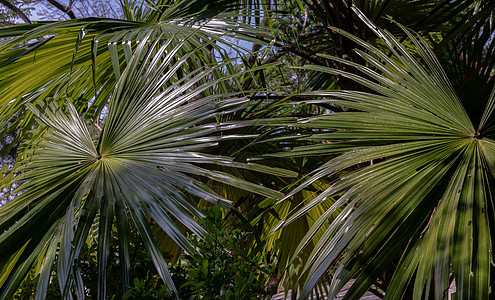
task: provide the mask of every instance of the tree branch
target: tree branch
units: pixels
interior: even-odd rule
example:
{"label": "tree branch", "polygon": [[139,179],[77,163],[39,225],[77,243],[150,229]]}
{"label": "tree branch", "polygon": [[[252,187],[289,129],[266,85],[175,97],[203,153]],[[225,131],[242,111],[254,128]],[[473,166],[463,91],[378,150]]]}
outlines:
{"label": "tree branch", "polygon": [[11,3],[5,0],[0,0],[0,4],[2,4],[8,8],[13,11],[26,23],[30,24],[32,23],[30,20],[19,8],[15,6]]}
{"label": "tree branch", "polygon": [[[66,6],[62,4],[55,0],[47,0],[48,2],[60,10],[65,13],[72,19],[76,19],[76,17],[73,12],[70,6]],[[71,2],[72,4],[72,1]]]}

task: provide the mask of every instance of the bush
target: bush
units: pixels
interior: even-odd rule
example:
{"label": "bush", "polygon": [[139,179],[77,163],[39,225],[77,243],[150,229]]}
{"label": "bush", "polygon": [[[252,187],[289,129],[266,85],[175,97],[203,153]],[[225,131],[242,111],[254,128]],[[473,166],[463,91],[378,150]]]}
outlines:
{"label": "bush", "polygon": [[[179,289],[180,299],[259,299],[270,298],[272,293],[266,289],[266,283],[274,271],[274,267],[265,266],[263,253],[250,253],[251,248],[249,242],[251,233],[238,229],[232,229],[231,222],[225,220],[222,216],[222,211],[218,206],[208,211],[204,220],[204,224],[209,233],[203,241],[194,235],[188,236],[191,242],[203,255],[183,255],[170,270],[175,283]],[[124,295],[123,299],[174,299],[164,284],[157,285],[158,278],[156,274],[153,278],[134,279],[134,286]]]}
{"label": "bush", "polygon": [[[266,265],[263,253],[254,251],[251,241],[253,234],[234,227],[231,220],[226,220],[223,216],[219,206],[205,212],[204,225],[209,233],[203,241],[193,234],[188,237],[191,242],[203,255],[189,255],[183,254],[178,260],[176,264],[169,268],[181,299],[259,299],[270,298],[272,292],[267,290],[266,284],[275,268]],[[124,295],[120,294],[120,283],[119,279],[120,269],[117,255],[109,256],[108,280],[107,284],[109,299],[141,299],[148,300],[157,299],[170,300],[175,299],[158,275],[140,239],[135,230],[131,230],[131,238],[132,264],[131,275],[136,276],[131,287]],[[87,291],[87,297],[96,298],[97,286],[97,262],[96,255],[97,243],[88,243],[83,249],[80,258],[80,268]],[[35,266],[14,295],[14,299],[33,299],[39,277],[37,271],[40,266]],[[53,276],[49,286],[48,299],[60,299],[60,292],[56,275],[56,263],[53,267]],[[117,253],[117,249],[112,248],[112,252]]]}

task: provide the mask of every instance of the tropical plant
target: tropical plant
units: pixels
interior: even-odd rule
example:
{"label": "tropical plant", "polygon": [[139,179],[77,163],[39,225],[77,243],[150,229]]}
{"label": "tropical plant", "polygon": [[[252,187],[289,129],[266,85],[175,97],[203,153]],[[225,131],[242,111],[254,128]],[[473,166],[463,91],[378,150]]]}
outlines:
{"label": "tropical plant", "polygon": [[[316,99],[308,103],[324,103],[346,108],[341,112],[331,113],[300,120],[299,125],[319,131],[309,138],[315,145],[293,149],[293,155],[337,155],[314,171],[307,181],[291,193],[288,197],[319,179],[345,171],[350,171],[334,181],[330,187],[278,225],[290,224],[330,197],[337,200],[314,224],[300,243],[298,252],[318,234],[322,234],[304,267],[309,279],[299,297],[306,298],[324,275],[330,274],[330,297],[334,297],[349,280],[356,278],[344,299],[358,299],[376,282],[386,269],[392,266],[393,274],[390,281],[384,284],[385,299],[396,299],[411,295],[415,299],[430,298],[443,299],[454,280],[458,299],[487,299],[493,296],[491,274],[493,270],[492,240],[494,216],[493,195],[494,163],[494,116],[495,90],[490,76],[480,76],[474,79],[483,80],[492,93],[486,98],[474,98],[458,92],[428,43],[417,34],[393,21],[407,37],[407,46],[387,30],[380,29],[357,10],[359,16],[378,38],[374,45],[335,27],[331,29],[359,46],[355,51],[364,63],[357,63],[334,56],[324,56],[346,66],[352,72],[317,66],[308,66],[304,68],[347,78],[362,86],[363,90],[315,91],[304,95]],[[336,219],[328,220],[337,209],[342,210]],[[472,110],[470,105],[478,106],[486,103],[482,110]]]}
{"label": "tropical plant", "polygon": [[[223,37],[242,30],[246,39],[259,32],[253,24],[245,25],[237,21],[245,15],[231,11],[239,4],[221,1],[181,1],[176,3],[160,1],[152,7],[130,5],[123,11],[131,21],[86,19],[16,26],[1,30],[0,36],[13,38],[0,44],[0,66],[2,82],[0,120],[4,133],[20,129],[12,145],[19,145],[18,157],[13,169],[2,181],[3,186],[22,183],[15,191],[21,193],[0,210],[0,298],[10,298],[33,266],[39,266],[36,299],[45,298],[55,262],[56,275],[63,297],[85,297],[85,290],[78,259],[91,231],[97,240],[98,280],[98,299],[106,296],[106,273],[110,247],[116,238],[112,235],[112,225],[117,227],[119,258],[122,268],[123,293],[130,285],[129,270],[129,221],[140,234],[160,276],[178,298],[178,293],[172,281],[165,261],[149,224],[150,220],[188,253],[194,254],[198,251],[184,236],[174,219],[202,239],[206,232],[198,222],[202,216],[193,199],[200,199],[227,206],[231,203],[203,182],[207,180],[275,198],[282,197],[280,192],[240,179],[226,172],[212,170],[211,165],[232,169],[239,168],[282,176],[293,176],[294,172],[272,167],[235,161],[231,157],[216,155],[212,150],[220,141],[250,137],[242,134],[226,134],[221,132],[249,126],[252,122],[222,122],[220,117],[250,106],[241,82],[245,77],[255,77],[256,68],[239,71],[232,68],[232,61],[217,43],[231,44]],[[224,58],[216,62],[215,52]]]}
{"label": "tropical plant", "polygon": [[[123,296],[129,287],[129,226],[138,230],[157,270],[174,296],[178,296],[163,256],[164,234],[200,262],[196,248],[184,237],[184,229],[201,238],[206,237],[197,203],[205,200],[229,207],[231,199],[237,208],[230,212],[251,222],[257,246],[265,246],[277,262],[286,285],[306,297],[318,286],[326,288],[325,278],[330,278],[331,297],[352,279],[356,279],[345,298],[354,299],[375,285],[391,300],[405,296],[442,298],[455,279],[458,298],[487,298],[491,296],[493,205],[491,195],[494,167],[493,123],[495,46],[492,23],[495,4],[490,0],[334,1],[288,1],[279,7],[296,13],[280,20],[271,1],[123,1],[124,20],[87,18],[60,22],[43,22],[0,29],[0,128],[2,137],[15,137],[1,153],[17,152],[17,164],[3,167],[2,187],[22,184],[9,195],[19,194],[0,211],[0,298],[9,298],[23,281],[26,287],[37,281],[36,299],[45,297],[50,280],[57,280],[64,297],[85,297],[82,263],[76,260],[88,243],[97,253],[97,295],[104,299],[110,248],[118,249],[122,272]],[[260,25],[282,30],[273,43],[280,48],[266,62],[281,60],[310,65],[295,70],[258,62],[256,52],[240,61],[228,57],[226,49],[238,50],[234,38],[256,43],[252,49],[260,49],[273,38]],[[310,92],[294,95],[290,104],[279,94],[263,92],[248,98],[252,88],[285,85],[297,74],[297,92],[305,88]],[[129,294],[156,295],[167,291],[150,291],[139,279]],[[302,118],[282,129],[287,114]],[[270,68],[273,81],[267,84],[262,69]],[[293,32],[284,32],[295,19],[299,24]],[[259,164],[247,163],[249,157],[258,156]],[[284,192],[296,187],[286,198],[279,200]],[[284,152],[260,158],[259,153]],[[353,14],[353,4],[365,13]],[[397,22],[391,22],[383,16],[391,14]]]}

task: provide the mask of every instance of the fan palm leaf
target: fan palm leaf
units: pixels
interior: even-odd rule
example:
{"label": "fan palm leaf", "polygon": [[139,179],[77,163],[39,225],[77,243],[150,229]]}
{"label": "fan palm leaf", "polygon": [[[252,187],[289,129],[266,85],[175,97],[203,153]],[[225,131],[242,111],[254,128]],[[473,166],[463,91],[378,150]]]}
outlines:
{"label": "fan palm leaf", "polygon": [[222,135],[222,131],[241,128],[250,124],[241,122],[218,122],[220,116],[245,108],[250,101],[240,93],[228,93],[223,89],[225,83],[244,73],[226,75],[214,80],[207,76],[213,72],[223,70],[229,61],[195,70],[179,79],[176,74],[196,51],[187,53],[178,60],[176,53],[183,49],[183,43],[170,47],[173,40],[150,34],[142,38],[128,59],[126,67],[118,74],[115,68],[113,75],[118,79],[112,92],[102,131],[96,139],[92,137],[73,100],[65,96],[36,101],[27,106],[38,122],[30,134],[31,141],[19,159],[20,166],[14,170],[21,173],[10,182],[24,182],[17,190],[23,192],[0,210],[0,255],[2,261],[0,297],[9,298],[35,262],[41,262],[39,283],[36,298],[44,299],[51,272],[52,261],[57,260],[57,278],[64,297],[85,298],[85,288],[76,261],[96,219],[98,230],[98,297],[104,300],[106,293],[106,270],[113,223],[117,226],[124,289],[129,283],[129,221],[138,230],[159,274],[174,293],[178,295],[167,269],[167,265],[157,245],[148,221],[148,216],[183,249],[191,254],[196,252],[174,222],[174,218],[201,238],[206,232],[197,222],[202,216],[191,197],[222,203],[227,208],[231,203],[217,194],[200,179],[202,178],[229,185],[268,197],[279,198],[282,193],[243,180],[222,171],[213,171],[205,166],[212,165],[270,173],[279,176],[293,176],[293,172],[266,166],[236,162],[230,157],[209,154],[207,150],[223,140],[250,137],[245,135]]}
{"label": "fan palm leaf", "polygon": [[[124,10],[128,20],[101,19],[94,18],[78,19],[59,22],[40,22],[0,29],[0,54],[0,79],[2,86],[0,93],[0,126],[5,133],[19,126],[21,131],[16,141],[20,140],[23,135],[33,125],[32,114],[18,115],[25,105],[54,94],[70,94],[78,111],[86,113],[87,117],[97,122],[113,88],[137,43],[149,34],[156,36],[162,35],[170,40],[170,51],[175,45],[182,44],[178,56],[200,47],[204,51],[194,53],[187,64],[182,64],[183,72],[200,68],[215,61],[215,52],[226,57],[226,49],[236,50],[239,46],[233,44],[232,38],[261,42],[253,36],[267,34],[266,29],[262,30],[254,23],[246,24],[242,21],[249,17],[253,18],[260,13],[250,9],[239,9],[241,2],[211,1],[205,6],[205,1],[162,1],[140,7],[134,3],[127,6]],[[205,43],[209,43],[208,49],[202,48]],[[10,126],[4,127],[8,119]],[[12,121],[12,116],[17,116],[16,120]]]}
{"label": "fan palm leaf", "polygon": [[[414,50],[415,55],[389,32],[377,27],[363,15],[358,14],[386,47],[379,48],[339,29],[332,28],[361,47],[356,52],[366,64],[358,64],[335,57],[326,57],[353,68],[356,72],[347,72],[319,66],[309,66],[305,68],[348,78],[366,87],[367,91],[316,91],[306,96],[322,97],[309,103],[325,103],[345,107],[351,110],[317,116],[299,121],[301,126],[319,131],[310,138],[316,145],[293,149],[294,155],[338,155],[314,172],[293,194],[321,178],[347,170],[347,174],[343,175],[317,197],[287,217],[279,226],[290,224],[330,197],[340,196],[310,231],[317,232],[321,226],[330,222],[308,258],[305,269],[309,277],[301,294],[302,299],[307,297],[323,275],[331,272],[331,297],[335,296],[350,279],[356,278],[344,299],[358,299],[399,255],[400,260],[386,291],[385,299],[397,299],[412,290],[413,299],[443,298],[454,278],[458,297],[465,299],[489,299],[492,292],[490,275],[493,271],[492,226],[494,221],[492,191],[494,155],[493,114],[494,92],[486,99],[478,99],[488,104],[481,116],[470,117],[444,70],[429,46],[420,36],[396,23],[407,36]],[[310,242],[313,237],[310,233],[300,242],[300,248]],[[326,219],[339,209],[343,209],[335,220]]]}

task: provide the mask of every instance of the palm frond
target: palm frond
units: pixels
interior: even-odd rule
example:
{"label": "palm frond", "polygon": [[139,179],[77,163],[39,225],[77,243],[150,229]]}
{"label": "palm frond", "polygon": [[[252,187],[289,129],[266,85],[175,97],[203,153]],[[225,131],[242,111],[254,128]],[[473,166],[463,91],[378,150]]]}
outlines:
{"label": "palm frond", "polygon": [[[365,50],[356,50],[366,64],[349,62],[335,57],[330,58],[349,66],[358,72],[346,72],[318,66],[308,66],[304,68],[342,76],[352,80],[367,88],[370,92],[354,91],[315,91],[309,96],[321,98],[314,101],[352,108],[347,112],[325,114],[300,121],[300,126],[320,130],[310,138],[316,145],[293,150],[296,156],[299,150],[305,155],[341,154],[318,169],[297,191],[323,177],[348,170],[325,191],[279,225],[291,222],[310,211],[329,197],[339,196],[337,200],[315,225],[314,232],[325,223],[332,212],[341,209],[340,214],[330,223],[309,257],[305,269],[309,277],[300,297],[308,297],[320,278],[331,271],[331,298],[351,279],[356,279],[344,299],[358,299],[399,256],[400,260],[386,293],[386,299],[401,298],[412,284],[414,298],[443,297],[451,282],[450,275],[453,271],[459,298],[490,298],[490,291],[493,254],[490,224],[494,222],[492,191],[493,172],[492,131],[486,127],[477,130],[448,77],[427,43],[415,33],[397,24],[408,37],[416,53],[412,53],[388,31],[379,28],[358,12],[361,18],[386,47],[382,50],[352,35],[338,29],[332,29],[348,38]],[[489,103],[482,119],[492,120],[492,96]],[[308,236],[300,242],[301,247],[310,242],[312,237]]]}
{"label": "palm frond", "polygon": [[[30,112],[34,114],[38,123],[30,134],[34,141],[18,160],[23,164],[16,172],[23,172],[12,181],[24,183],[17,190],[23,192],[0,210],[0,257],[10,258],[9,267],[2,270],[0,296],[8,298],[35,262],[40,261],[42,265],[38,297],[43,298],[51,271],[54,250],[57,254],[57,274],[61,291],[66,296],[84,297],[84,284],[77,264],[77,260],[95,220],[98,228],[98,290],[100,298],[105,298],[107,259],[112,238],[110,232],[113,224],[117,224],[124,286],[129,283],[128,219],[133,221],[161,277],[178,298],[177,293],[148,221],[148,216],[183,249],[190,253],[197,253],[174,222],[174,218],[199,237],[205,236],[205,231],[198,222],[202,215],[191,198],[202,199],[228,207],[230,203],[205,184],[202,179],[208,179],[273,198],[281,198],[280,192],[238,178],[226,172],[209,170],[206,166],[217,165],[287,176],[293,176],[292,172],[266,166],[236,162],[230,157],[209,154],[207,150],[220,141],[250,136],[221,134],[222,131],[249,126],[249,122],[219,122],[220,116],[245,108],[250,101],[244,95],[245,91],[228,93],[224,89],[225,84],[255,69],[213,79],[208,76],[213,72],[223,70],[230,61],[200,68],[179,79],[177,73],[195,52],[186,53],[178,60],[176,53],[183,49],[184,42],[170,48],[170,40],[164,42],[163,36],[145,35],[128,58],[127,64],[119,73],[116,67],[112,76],[118,78],[109,100],[108,114],[99,137],[93,137],[71,98],[48,99],[27,105]],[[60,243],[60,248],[54,248],[54,244]]]}
{"label": "palm frond", "polygon": [[[85,112],[87,118],[97,122],[108,101],[111,92],[121,72],[126,66],[131,53],[135,50],[140,40],[149,35],[167,37],[171,51],[178,44],[183,45],[178,51],[178,56],[189,52],[193,53],[177,76],[216,62],[215,53],[227,58],[227,49],[236,52],[239,47],[232,41],[232,37],[262,43],[256,36],[266,36],[267,31],[252,24],[244,24],[243,21],[247,16],[254,17],[260,13],[253,10],[233,10],[239,7],[238,2],[210,1],[205,10],[201,8],[204,1],[197,1],[180,1],[174,4],[164,1],[156,6],[143,6],[139,14],[134,14],[130,20],[122,20],[87,18],[58,22],[39,22],[34,24],[14,26],[0,29],[0,37],[5,39],[0,44],[0,79],[2,86],[0,93],[0,125],[4,133],[18,126],[22,129],[13,145],[17,143],[33,124],[32,114],[19,114],[27,103],[32,103],[38,99],[68,94],[72,97],[76,109],[80,112]],[[192,10],[180,10],[184,6],[192,7]],[[11,124],[8,128],[3,128],[8,119]]]}

